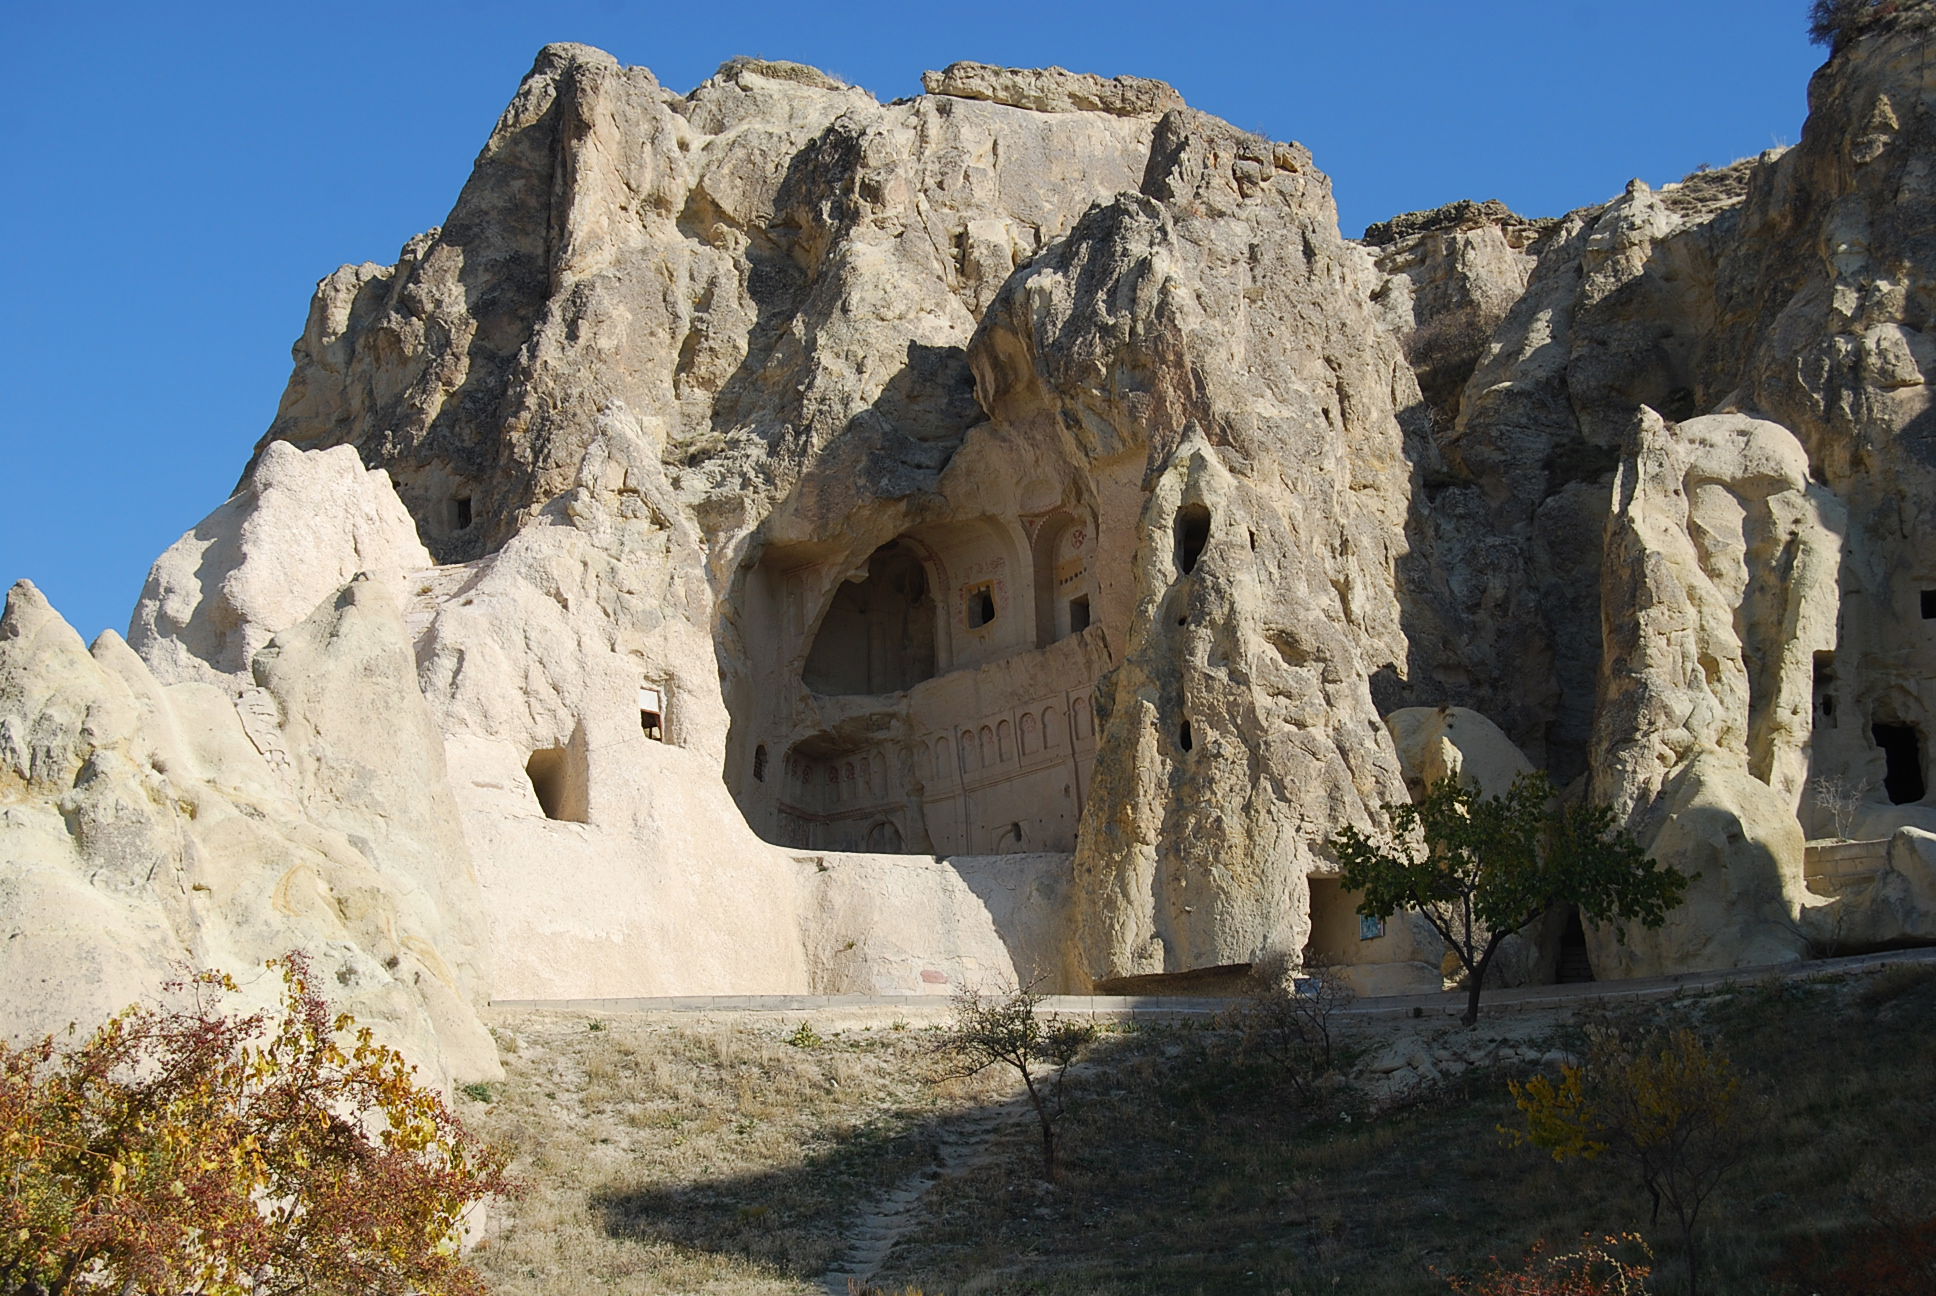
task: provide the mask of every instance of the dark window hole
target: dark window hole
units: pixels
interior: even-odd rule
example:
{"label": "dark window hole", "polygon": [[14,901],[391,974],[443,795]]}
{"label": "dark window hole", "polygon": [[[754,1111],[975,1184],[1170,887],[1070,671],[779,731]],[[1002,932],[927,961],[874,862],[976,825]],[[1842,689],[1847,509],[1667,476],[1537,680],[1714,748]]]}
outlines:
{"label": "dark window hole", "polygon": [[1929,620],[1936,620],[1936,589],[1925,589],[1920,592],[1920,614],[1922,619]]}
{"label": "dark window hole", "polygon": [[970,628],[979,628],[989,624],[995,619],[996,611],[991,589],[984,587],[971,591],[968,596],[967,609],[967,621]]}
{"label": "dark window hole", "polygon": [[757,746],[753,755],[752,770],[753,777],[757,781],[764,781],[766,773],[768,756],[766,747],[762,744]]}
{"label": "dark window hole", "polygon": [[1813,687],[1819,713],[1823,719],[1833,721],[1835,714],[1835,697],[1833,692],[1835,681],[1833,652],[1823,651],[1815,653],[1813,663]]}
{"label": "dark window hole", "polygon": [[451,512],[453,528],[460,531],[469,529],[473,521],[473,505],[471,496],[461,496],[453,498]]}
{"label": "dark window hole", "polygon": [[1175,559],[1179,573],[1186,574],[1193,572],[1209,539],[1211,523],[1210,509],[1200,503],[1190,503],[1179,509],[1175,519]]}
{"label": "dark window hole", "polygon": [[1079,633],[1087,628],[1091,622],[1089,598],[1086,594],[1071,599],[1068,606],[1069,616],[1069,627],[1072,634]]}
{"label": "dark window hole", "polygon": [[1884,789],[1892,804],[1905,804],[1923,800],[1926,790],[1922,759],[1920,731],[1908,724],[1877,723],[1871,728],[1874,740],[1885,756],[1886,767]]}
{"label": "dark window hole", "polygon": [[1178,743],[1180,748],[1184,753],[1193,750],[1193,736],[1190,723],[1186,720],[1181,723],[1178,733]]}

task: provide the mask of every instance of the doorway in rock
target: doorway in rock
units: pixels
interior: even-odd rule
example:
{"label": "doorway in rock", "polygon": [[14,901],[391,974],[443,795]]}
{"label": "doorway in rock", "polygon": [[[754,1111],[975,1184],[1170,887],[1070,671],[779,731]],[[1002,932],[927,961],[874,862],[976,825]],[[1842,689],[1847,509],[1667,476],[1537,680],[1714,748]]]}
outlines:
{"label": "doorway in rock", "polygon": [[1872,727],[1872,737],[1886,759],[1884,789],[1891,803],[1900,805],[1921,801],[1927,792],[1922,755],[1922,734],[1914,727],[1906,724],[1877,722]]}
{"label": "doorway in rock", "polygon": [[1569,911],[1560,939],[1555,978],[1557,984],[1570,984],[1592,982],[1596,979],[1592,967],[1583,922],[1578,908]]}

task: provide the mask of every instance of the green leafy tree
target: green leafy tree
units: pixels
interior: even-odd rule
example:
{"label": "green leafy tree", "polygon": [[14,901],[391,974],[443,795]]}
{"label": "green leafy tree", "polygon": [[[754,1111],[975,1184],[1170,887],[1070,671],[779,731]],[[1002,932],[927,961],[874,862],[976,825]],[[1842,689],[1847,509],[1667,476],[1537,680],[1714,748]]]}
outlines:
{"label": "green leafy tree", "polygon": [[1454,777],[1438,781],[1419,802],[1383,806],[1392,832],[1381,842],[1348,825],[1328,843],[1342,865],[1342,885],[1363,894],[1358,913],[1383,920],[1404,909],[1419,911],[1442,937],[1467,973],[1468,1003],[1462,1022],[1476,1024],[1485,975],[1503,941],[1561,903],[1577,906],[1584,919],[1613,926],[1617,939],[1624,943],[1628,921],[1657,928],[1683,895],[1689,878],[1649,859],[1629,833],[1616,830],[1611,809],[1593,805],[1560,806],[1544,773],[1521,775],[1504,795],[1488,797]]}
{"label": "green leafy tree", "polygon": [[237,986],[222,973],[205,973],[171,988],[189,999],[186,1008],[131,1007],[70,1049],[49,1037],[23,1048],[0,1047],[0,1293],[37,1296],[246,1296],[482,1296],[482,1285],[458,1252],[464,1216],[475,1203],[509,1189],[502,1155],[474,1141],[400,1056],[328,1009],[299,954],[275,962],[285,981],[282,1013],[235,1016],[221,1011],[219,1000]]}
{"label": "green leafy tree", "polygon": [[1729,1057],[1684,1028],[1635,1038],[1612,1030],[1595,1034],[1582,1064],[1564,1066],[1557,1081],[1544,1075],[1510,1088],[1527,1124],[1524,1131],[1510,1131],[1518,1140],[1550,1151],[1556,1160],[1594,1160],[1604,1155],[1625,1162],[1637,1172],[1652,1201],[1651,1219],[1657,1223],[1663,1203],[1672,1211],[1682,1240],[1689,1296],[1699,1296],[1700,1261],[1698,1226],[1703,1206],[1721,1180],[1745,1156],[1752,1113]]}

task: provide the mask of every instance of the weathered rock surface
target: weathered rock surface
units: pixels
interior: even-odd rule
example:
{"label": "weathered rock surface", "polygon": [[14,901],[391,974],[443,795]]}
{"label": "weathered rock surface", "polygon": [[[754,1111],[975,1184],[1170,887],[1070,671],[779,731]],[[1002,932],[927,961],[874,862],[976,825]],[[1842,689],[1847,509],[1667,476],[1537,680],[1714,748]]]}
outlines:
{"label": "weathered rock surface", "polygon": [[409,575],[432,565],[411,518],[399,502],[382,469],[366,470],[350,447],[307,456],[283,441],[266,445],[235,496],[156,560],[131,621],[128,643],[166,683],[198,680],[225,686],[246,682],[253,659],[271,637],[306,618],[319,602],[360,573],[387,585],[400,597]]}
{"label": "weathered rock surface", "polygon": [[272,1000],[279,988],[261,977],[262,961],[296,948],[309,952],[335,1001],[388,1036],[435,1076],[467,1078],[496,1074],[496,1051],[474,1010],[489,973],[476,914],[476,886],[443,782],[441,743],[414,680],[394,609],[366,583],[352,586],[258,656],[267,678],[245,701],[262,719],[247,727],[232,696],[199,681],[165,685],[110,631],[89,651],[30,584],[11,589],[0,627],[0,875],[0,1021],[13,1036],[90,1024],[144,996],[184,964],[225,968]]}
{"label": "weathered rock surface", "polygon": [[958,62],[941,71],[923,73],[923,88],[931,95],[980,100],[1041,112],[1098,112],[1116,116],[1156,118],[1185,106],[1181,95],[1162,81],[1130,76],[1107,78],[1060,69],[1013,69],[966,61]]}
{"label": "weathered rock surface", "polygon": [[[1701,875],[1686,909],[1623,948],[1590,933],[1599,975],[1786,960],[1827,922],[1892,942],[1928,927],[1911,855],[1868,901],[1806,892],[1803,855],[1840,791],[1844,835],[1936,830],[1925,772],[1936,692],[1936,475],[1925,315],[1936,251],[1923,7],[1881,18],[1819,73],[1800,145],[1544,222],[1466,202],[1341,238],[1327,181],[1306,152],[1193,112],[1162,82],[958,63],[892,105],[802,65],[738,59],[686,96],[586,46],[547,46],[497,125],[445,224],[407,243],[395,265],[344,267],[319,284],[286,396],[237,496],[161,558],[129,632],[86,653],[30,591],[17,592],[0,648],[2,887],[22,937],[72,955],[0,1005],[9,1024],[136,991],[167,957],[241,958],[299,939],[338,950],[373,1011],[464,1067],[478,998],[854,990],[921,992],[1047,970],[1061,987],[1186,973],[1306,950],[1349,965],[1362,990],[1436,984],[1441,952],[1415,922],[1360,923],[1325,843],[1445,773],[1494,786],[1535,765],[1611,804],[1663,859]],[[1523,975],[1548,975],[1553,931],[1528,936]],[[219,904],[178,879],[203,866],[228,879]]]}

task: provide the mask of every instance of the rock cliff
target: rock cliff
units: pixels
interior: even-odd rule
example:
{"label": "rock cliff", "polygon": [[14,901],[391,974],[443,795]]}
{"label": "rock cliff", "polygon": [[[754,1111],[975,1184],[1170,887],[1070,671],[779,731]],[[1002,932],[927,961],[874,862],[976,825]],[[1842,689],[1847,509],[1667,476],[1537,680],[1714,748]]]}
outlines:
{"label": "rock cliff", "polygon": [[[453,1075],[479,1068],[476,1000],[674,993],[930,991],[1024,975],[1079,989],[1311,952],[1348,964],[1367,988],[1438,985],[1442,950],[1417,922],[1360,925],[1324,843],[1432,778],[1458,772],[1490,786],[1533,764],[1617,809],[1658,855],[1702,876],[1671,924],[1626,945],[1586,932],[1601,976],[1760,962],[1931,936],[1926,766],[1936,693],[1935,477],[1925,316],[1936,266],[1926,8],[1909,7],[1849,44],[1818,75],[1801,144],[1548,221],[1468,202],[1342,236],[1327,180],[1308,153],[1195,112],[1162,82],[956,63],[895,104],[800,65],[738,59],[686,96],[586,46],[547,46],[497,125],[447,220],[384,265],[344,267],[318,285],[285,398],[236,495],[158,560],[129,632],[86,651],[28,586],[16,586],[0,636],[0,885],[12,898],[0,1017],[41,1023],[131,995],[172,958],[246,963],[289,943],[340,949],[348,987]],[[1819,840],[1901,834],[1870,879],[1826,885]],[[1519,961],[1550,976],[1565,916],[1555,914]]]}

